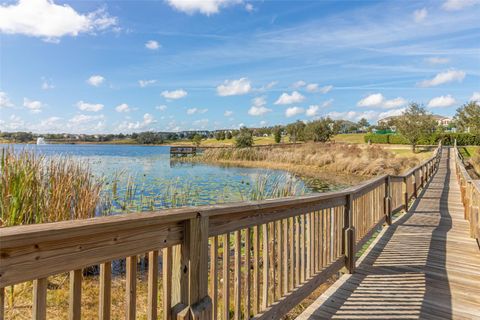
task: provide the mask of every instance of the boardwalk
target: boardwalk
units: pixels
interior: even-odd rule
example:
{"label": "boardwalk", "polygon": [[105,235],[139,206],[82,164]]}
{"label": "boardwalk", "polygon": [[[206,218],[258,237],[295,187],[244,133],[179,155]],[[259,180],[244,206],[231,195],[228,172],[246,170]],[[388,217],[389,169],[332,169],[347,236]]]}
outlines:
{"label": "boardwalk", "polygon": [[480,252],[476,242],[468,234],[468,222],[464,220],[463,207],[460,198],[460,190],[455,175],[454,159],[450,154],[454,150],[444,149],[439,170],[411,208],[409,212],[394,222],[390,228],[385,228],[376,241],[372,243],[364,256],[358,260],[356,274],[343,276],[308,308],[297,319],[437,319],[480,319]]}

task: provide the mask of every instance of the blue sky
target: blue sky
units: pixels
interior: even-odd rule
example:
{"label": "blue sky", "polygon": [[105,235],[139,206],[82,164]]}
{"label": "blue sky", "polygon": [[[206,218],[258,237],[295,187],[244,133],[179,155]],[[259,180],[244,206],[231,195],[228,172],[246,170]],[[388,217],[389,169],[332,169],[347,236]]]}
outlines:
{"label": "blue sky", "polygon": [[421,102],[433,113],[452,116],[461,104],[480,97],[480,0],[394,1],[272,1],[216,0],[118,1],[73,1],[22,0],[2,2],[0,10],[0,131],[15,131],[93,133],[234,128],[241,126],[260,126],[289,123],[299,119],[307,121],[324,116],[354,120],[365,117],[373,123],[380,118],[400,113],[409,101]]}

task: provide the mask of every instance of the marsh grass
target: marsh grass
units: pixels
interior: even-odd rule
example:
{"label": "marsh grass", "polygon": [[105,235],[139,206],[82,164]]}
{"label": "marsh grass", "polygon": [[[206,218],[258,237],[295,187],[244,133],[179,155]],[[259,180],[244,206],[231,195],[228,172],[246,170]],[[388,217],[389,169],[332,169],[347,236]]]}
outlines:
{"label": "marsh grass", "polygon": [[89,166],[82,164],[68,157],[61,157],[47,158],[36,154],[32,151],[23,150],[15,153],[12,148],[3,148],[0,163],[1,169],[0,182],[0,226],[8,226],[52,222],[66,220],[90,218],[95,216],[97,206],[100,200],[102,185],[102,180],[94,177]]}
{"label": "marsh grass", "polygon": [[300,145],[282,148],[228,148],[206,149],[202,155],[187,159],[187,161],[197,161],[211,163],[232,163],[240,165],[257,162],[272,167],[282,167],[289,166],[291,171],[295,172],[298,166],[308,167],[313,176],[316,171],[323,171],[364,176],[373,176],[381,174],[398,174],[418,164],[421,160],[416,157],[397,157],[396,154],[378,146],[365,146],[341,144],[329,144],[307,143]]}

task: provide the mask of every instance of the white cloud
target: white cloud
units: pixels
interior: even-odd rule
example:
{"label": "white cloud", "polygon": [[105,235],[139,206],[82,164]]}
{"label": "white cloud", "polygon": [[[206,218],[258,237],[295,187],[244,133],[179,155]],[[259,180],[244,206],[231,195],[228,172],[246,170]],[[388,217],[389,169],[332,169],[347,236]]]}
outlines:
{"label": "white cloud", "polygon": [[164,111],[168,108],[167,107],[166,105],[158,105],[160,106],[156,106],[155,109],[162,111]]}
{"label": "white cloud", "polygon": [[116,111],[121,113],[124,112],[130,112],[131,110],[128,105],[129,104],[124,103],[122,104],[121,104],[115,107],[115,109]]}
{"label": "white cloud", "polygon": [[243,0],[165,0],[170,6],[179,11],[189,14],[199,13],[204,14],[208,16],[219,12],[221,8],[226,7],[232,5],[239,4],[243,2]]}
{"label": "white cloud", "polygon": [[4,108],[13,107],[14,105],[10,100],[6,92],[0,91],[0,108]]}
{"label": "white cloud", "polygon": [[290,107],[286,109],[285,114],[286,117],[290,117],[295,116],[301,114],[302,114],[306,111],[302,108],[298,107],[294,106],[296,107]]}
{"label": "white cloud", "polygon": [[357,104],[357,106],[361,107],[365,107],[382,108],[389,109],[398,108],[406,104],[407,102],[408,101],[401,97],[393,98],[395,99],[386,100],[384,96],[380,93],[374,93],[376,94],[371,94],[360,100]]}
{"label": "white cloud", "polygon": [[332,99],[330,99],[322,103],[322,108],[326,108],[331,106],[334,100]]}
{"label": "white cloud", "polygon": [[160,94],[167,99],[171,99],[175,100],[176,99],[180,99],[184,97],[188,94],[185,90],[181,89],[176,89],[178,90],[170,91],[164,91]]}
{"label": "white cloud", "polygon": [[150,40],[146,42],[145,45],[146,48],[152,50],[158,50],[161,46],[157,41],[153,40]]}
{"label": "white cloud", "polygon": [[451,11],[455,11],[464,9],[464,8],[472,6],[480,3],[480,0],[448,0],[443,3],[442,7],[444,10]]}
{"label": "white cloud", "polygon": [[316,105],[310,105],[306,111],[306,115],[310,117],[316,116],[319,110],[320,110],[320,106]]}
{"label": "white cloud", "polygon": [[381,93],[374,93],[376,94],[371,94],[364,98],[360,100],[357,104],[357,106],[362,107],[377,107],[381,106],[384,101],[385,98],[384,97]]}
{"label": "white cloud", "polygon": [[233,115],[233,111],[227,110],[224,112],[224,116],[227,117],[229,117]]}
{"label": "white cloud", "polygon": [[425,20],[428,14],[428,12],[426,8],[422,8],[422,9],[415,10],[413,13],[413,16],[416,23],[419,23]]}
{"label": "white cloud", "polygon": [[123,121],[117,128],[118,131],[122,131],[125,130],[130,131],[135,130],[144,129],[150,125],[151,124],[155,123],[156,121],[152,115],[146,112],[143,116],[143,121],[137,121],[133,122]]}
{"label": "white cloud", "polygon": [[18,116],[12,114],[7,121],[0,119],[0,130],[5,131],[11,131],[26,130],[25,126],[25,122]]}
{"label": "white cloud", "polygon": [[248,110],[248,114],[254,116],[260,116],[272,111],[272,110],[267,108],[266,105],[266,98],[262,96],[263,97],[257,97],[253,99],[252,100],[252,105],[250,109]]}
{"label": "white cloud", "polygon": [[450,82],[455,81],[461,82],[465,77],[466,73],[464,71],[456,70],[451,70],[443,72],[437,74],[433,79],[429,80],[425,80],[417,84],[421,87],[428,87],[437,86],[446,83]]}
{"label": "white cloud", "polygon": [[31,100],[27,98],[24,98],[23,106],[30,110],[33,113],[40,113],[42,110],[43,104],[39,101]]}
{"label": "white cloud", "polygon": [[109,15],[103,8],[86,14],[81,14],[76,11],[68,4],[55,4],[53,0],[21,0],[14,4],[8,5],[4,4],[0,5],[0,32],[10,34],[21,34],[29,36],[39,37],[49,42],[58,43],[60,38],[64,36],[76,36],[81,33],[93,33],[106,30],[117,25],[117,18]]}
{"label": "white cloud", "polygon": [[254,10],[254,8],[252,4],[251,3],[247,3],[245,6],[245,10],[248,12],[253,12]]}
{"label": "white cloud", "polygon": [[292,84],[292,87],[296,89],[300,88],[306,85],[308,83],[304,82],[306,81],[300,80]]}
{"label": "white cloud", "polygon": [[187,114],[189,115],[198,114],[202,114],[207,112],[209,110],[207,109],[203,109],[193,108],[189,108],[191,109],[187,109]]}
{"label": "white cloud", "polygon": [[223,84],[217,86],[217,94],[220,96],[225,96],[242,95],[250,92],[251,90],[251,85],[250,81],[246,78],[241,78],[237,80],[225,80]]}
{"label": "white cloud", "polygon": [[68,122],[71,124],[75,125],[82,124],[90,122],[104,119],[104,115],[94,115],[96,116],[90,115],[78,114],[71,118]]}
{"label": "white cloud", "polygon": [[442,96],[436,97],[430,100],[427,106],[430,108],[440,108],[449,107],[453,106],[456,102],[456,100],[450,95],[446,95],[448,96]]}
{"label": "white cloud", "polygon": [[83,111],[97,112],[103,109],[105,105],[101,104],[93,104],[82,101],[78,101],[77,104],[78,109],[79,109]]}
{"label": "white cloud", "polygon": [[384,101],[383,107],[387,109],[399,108],[400,107],[406,104],[407,104],[407,100],[401,97],[398,97],[393,99]]}
{"label": "white cloud", "polygon": [[310,83],[312,84],[308,84],[305,89],[309,92],[318,92],[324,94],[325,94],[332,90],[333,88],[333,86],[332,85],[328,85],[323,87],[318,87],[320,86],[316,83]]}
{"label": "white cloud", "polygon": [[254,116],[260,116],[272,111],[272,110],[267,108],[264,106],[250,106],[252,107],[248,110],[248,114]]}
{"label": "white cloud", "polygon": [[471,97],[470,100],[471,101],[480,101],[480,92],[474,92]]}
{"label": "white cloud", "polygon": [[105,78],[103,76],[99,75],[92,75],[88,80],[87,78],[87,83],[93,86],[99,87],[105,80]]}
{"label": "white cloud", "polygon": [[429,57],[431,58],[426,58],[425,61],[431,64],[445,64],[449,62],[450,60],[449,58],[435,57]]}
{"label": "white cloud", "polygon": [[48,80],[44,78],[42,78],[42,84],[41,86],[42,90],[49,90],[55,88],[55,86],[50,82]]}
{"label": "white cloud", "polygon": [[278,81],[272,81],[263,86],[257,89],[255,90],[259,92],[264,92],[272,88],[277,84],[278,84]]}
{"label": "white cloud", "polygon": [[195,120],[193,123],[193,125],[202,129],[205,129],[209,123],[209,119],[202,119],[198,120]]}
{"label": "white cloud", "polygon": [[281,105],[288,104],[299,103],[305,100],[305,97],[302,95],[297,91],[294,91],[290,94],[286,93],[282,93],[282,94],[277,100],[275,103],[276,105],[280,104]]}
{"label": "white cloud", "polygon": [[153,84],[157,82],[157,80],[139,80],[138,82],[141,88],[146,87]]}

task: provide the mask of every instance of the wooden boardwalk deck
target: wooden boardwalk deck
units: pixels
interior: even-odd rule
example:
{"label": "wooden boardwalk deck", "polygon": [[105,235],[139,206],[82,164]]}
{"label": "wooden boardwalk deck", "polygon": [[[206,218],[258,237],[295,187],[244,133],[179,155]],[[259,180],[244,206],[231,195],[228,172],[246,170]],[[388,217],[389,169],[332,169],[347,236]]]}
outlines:
{"label": "wooden boardwalk deck", "polygon": [[398,218],[389,228],[385,228],[357,262],[356,272],[351,275],[344,275],[296,319],[308,319],[480,319],[480,252],[476,241],[469,237],[468,223],[464,218],[463,206],[460,197],[460,189],[455,174],[453,150],[444,148],[439,169],[435,175],[406,214]]}

